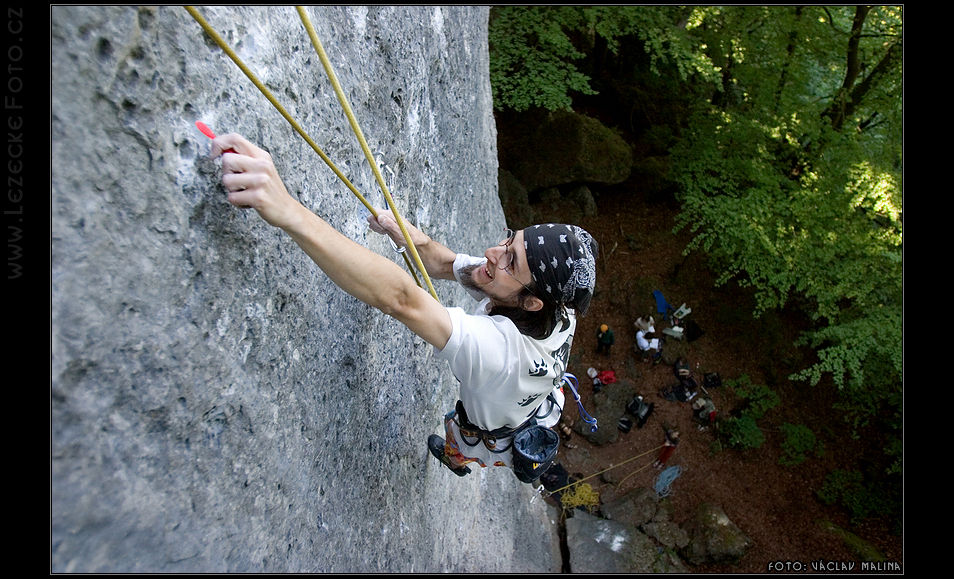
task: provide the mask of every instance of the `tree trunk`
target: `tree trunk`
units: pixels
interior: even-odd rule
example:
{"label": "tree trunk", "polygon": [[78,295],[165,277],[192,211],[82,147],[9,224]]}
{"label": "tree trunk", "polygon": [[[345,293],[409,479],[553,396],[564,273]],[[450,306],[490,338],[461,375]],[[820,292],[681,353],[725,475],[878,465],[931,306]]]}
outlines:
{"label": "tree trunk", "polygon": [[848,43],[846,58],[846,71],[842,86],[838,90],[831,104],[822,115],[830,118],[832,127],[837,131],[841,129],[846,119],[855,106],[852,102],[853,95],[852,90],[860,73],[861,65],[859,53],[859,46],[864,22],[871,9],[871,6],[857,6]]}
{"label": "tree trunk", "polygon": [[775,95],[775,112],[778,113],[784,88],[787,81],[787,75],[794,53],[796,46],[798,34],[798,28],[800,24],[803,8],[802,6],[797,6],[794,12],[794,21],[790,32],[786,49],[786,59],[784,64],[783,64]]}

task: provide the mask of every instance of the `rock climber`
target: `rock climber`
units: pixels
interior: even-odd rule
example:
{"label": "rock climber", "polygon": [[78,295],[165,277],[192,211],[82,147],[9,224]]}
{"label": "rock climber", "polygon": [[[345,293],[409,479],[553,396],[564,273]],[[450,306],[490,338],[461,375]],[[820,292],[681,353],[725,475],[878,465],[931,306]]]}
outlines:
{"label": "rock climber", "polygon": [[[430,277],[458,281],[479,302],[471,314],[458,307],[444,307],[421,287],[398,264],[350,240],[289,194],[268,153],[239,135],[229,134],[214,138],[210,155],[222,158],[222,182],[232,205],[254,208],[266,222],[285,231],[341,289],[398,320],[436,349],[436,357],[447,360],[461,385],[456,409],[445,415],[445,439],[431,434],[427,447],[439,461],[460,477],[470,473],[469,463],[513,467],[511,448],[515,433],[535,422],[550,428],[558,422],[564,401],[561,387],[576,325],[576,315],[586,313],[595,287],[598,245],[588,232],[575,225],[557,224],[536,225],[518,231],[506,230],[501,242],[488,248],[480,258],[454,252],[405,221],[404,225]],[[391,211],[376,211],[377,218],[369,216],[369,227],[403,246],[406,242]]]}

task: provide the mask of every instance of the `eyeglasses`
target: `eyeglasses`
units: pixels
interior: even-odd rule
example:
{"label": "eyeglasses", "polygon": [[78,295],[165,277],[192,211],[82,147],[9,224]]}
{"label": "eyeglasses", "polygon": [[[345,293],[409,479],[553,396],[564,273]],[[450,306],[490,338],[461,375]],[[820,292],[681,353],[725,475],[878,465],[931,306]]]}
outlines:
{"label": "eyeglasses", "polygon": [[505,271],[511,277],[520,283],[530,294],[535,295],[534,290],[529,287],[517,278],[513,269],[514,254],[510,249],[516,235],[516,231],[508,228],[504,229],[506,239],[497,245],[508,248],[497,262],[497,269]]}

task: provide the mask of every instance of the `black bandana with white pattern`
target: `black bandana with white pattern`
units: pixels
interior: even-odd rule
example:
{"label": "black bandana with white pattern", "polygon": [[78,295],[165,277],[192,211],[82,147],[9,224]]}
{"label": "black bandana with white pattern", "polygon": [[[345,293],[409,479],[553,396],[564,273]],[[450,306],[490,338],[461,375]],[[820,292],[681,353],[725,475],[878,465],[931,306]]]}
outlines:
{"label": "black bandana with white pattern", "polygon": [[524,240],[529,268],[538,291],[550,296],[557,304],[572,308],[581,315],[585,314],[593,294],[596,280],[595,260],[598,254],[598,244],[586,230],[574,225],[552,223],[531,226],[524,229]]}

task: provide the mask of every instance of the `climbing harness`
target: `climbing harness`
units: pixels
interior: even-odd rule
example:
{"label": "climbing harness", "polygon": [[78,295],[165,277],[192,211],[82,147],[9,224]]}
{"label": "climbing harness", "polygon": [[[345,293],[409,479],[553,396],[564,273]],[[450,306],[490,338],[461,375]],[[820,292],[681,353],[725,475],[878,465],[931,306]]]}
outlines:
{"label": "climbing harness", "polygon": [[[512,444],[512,437],[518,432],[536,421],[532,418],[516,427],[503,427],[490,431],[482,429],[470,422],[462,403],[459,399],[453,412],[450,417],[456,424],[464,443],[471,447],[476,446],[480,441],[492,453],[499,454],[511,450]],[[501,445],[500,442],[506,442],[506,445]]]}
{"label": "climbing harness", "polygon": [[[439,300],[424,266],[382,177],[337,79],[311,23],[301,6],[296,8],[332,84],[337,96],[367,158],[377,181],[404,236],[414,262],[423,276],[429,292],[435,299]],[[335,174],[352,192],[373,215],[377,217],[375,209],[285,109],[265,86],[193,6],[184,6],[187,11],[211,38],[239,68],[289,123],[296,132],[304,139]],[[415,279],[420,286],[408,256],[402,252],[402,256]]]}
{"label": "climbing harness", "polygon": [[485,430],[470,422],[462,402],[458,400],[454,411],[445,414],[445,420],[452,420],[457,427],[461,443],[472,448],[481,443],[493,454],[500,454],[510,452],[512,470],[521,482],[531,483],[540,477],[552,464],[556,457],[560,441],[559,435],[553,429],[540,424],[539,420],[548,416],[556,403],[552,393],[547,398],[550,402],[549,408],[543,415],[539,412],[546,404],[542,403],[530,418],[516,427],[503,427],[492,430]]}
{"label": "climbing harness", "polygon": [[591,424],[591,432],[595,432],[598,428],[597,423],[597,419],[587,413],[581,401],[581,399],[577,391],[578,381],[574,374],[564,373],[562,380],[569,388],[576,402],[577,402],[581,417],[586,423]]}
{"label": "climbing harness", "polygon": [[667,496],[671,493],[671,485],[676,478],[682,473],[682,469],[679,465],[674,465],[663,470],[657,477],[654,487],[657,494],[660,498]]}

